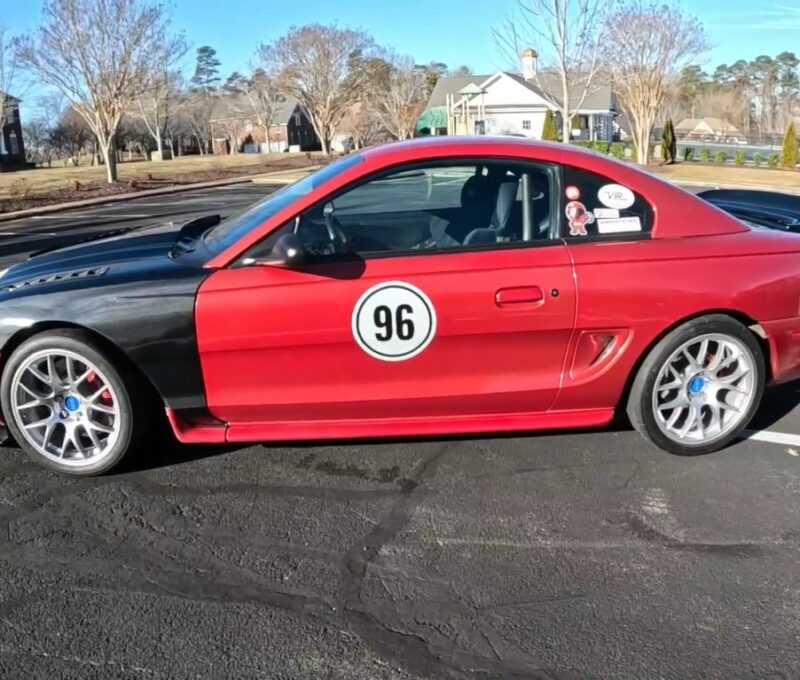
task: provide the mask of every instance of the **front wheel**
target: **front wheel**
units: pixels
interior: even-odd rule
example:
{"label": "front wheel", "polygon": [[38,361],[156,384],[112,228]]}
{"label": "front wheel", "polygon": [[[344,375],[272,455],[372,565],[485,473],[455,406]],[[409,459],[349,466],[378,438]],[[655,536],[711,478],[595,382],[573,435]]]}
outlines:
{"label": "front wheel", "polygon": [[119,463],[139,438],[137,434],[147,429],[144,396],[134,376],[130,376],[113,364],[87,334],[70,330],[46,332],[32,337],[17,348],[9,358],[0,383],[0,398],[8,427],[17,442],[34,460],[60,472],[72,475],[93,475],[107,472]]}
{"label": "front wheel", "polygon": [[722,315],[712,315],[690,321],[673,330],[658,343],[646,358],[634,380],[627,406],[628,415],[635,428],[650,441],[665,450],[682,455],[699,455],[723,448],[737,438],[752,418],[760,404],[765,382],[765,362],[761,347],[752,332],[732,318]]}

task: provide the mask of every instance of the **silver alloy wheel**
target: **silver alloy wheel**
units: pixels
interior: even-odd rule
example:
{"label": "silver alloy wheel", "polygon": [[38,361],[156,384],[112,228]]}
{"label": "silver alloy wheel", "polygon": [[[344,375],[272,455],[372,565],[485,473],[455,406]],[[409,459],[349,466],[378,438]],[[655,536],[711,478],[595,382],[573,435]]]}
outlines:
{"label": "silver alloy wheel", "polygon": [[109,453],[119,437],[121,416],[117,394],[106,376],[87,359],[72,351],[64,349],[40,350],[26,358],[12,376],[10,401],[16,422],[25,439],[36,451],[62,465],[73,467],[87,467],[95,464]]}
{"label": "silver alloy wheel", "polygon": [[744,343],[730,335],[712,333],[699,336],[686,342],[673,352],[661,369],[655,383],[652,399],[656,422],[664,435],[673,441],[688,446],[700,446],[709,444],[723,437],[740,424],[747,415],[755,397],[757,380],[754,356]]}

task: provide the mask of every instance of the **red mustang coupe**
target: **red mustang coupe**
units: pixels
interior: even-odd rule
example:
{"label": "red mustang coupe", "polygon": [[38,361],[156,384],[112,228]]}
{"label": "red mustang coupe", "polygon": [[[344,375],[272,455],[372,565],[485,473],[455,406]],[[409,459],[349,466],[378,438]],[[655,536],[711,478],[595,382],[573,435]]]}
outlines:
{"label": "red mustang coupe", "polygon": [[0,394],[5,422],[16,441],[38,461],[71,475],[105,472],[141,444],[152,419],[165,410],[177,438],[185,442],[238,442],[429,435],[604,426],[621,410],[646,438],[667,451],[694,455],[719,449],[737,437],[757,409],[765,384],[795,378],[800,370],[800,237],[738,218],[709,203],[624,163],[570,147],[515,139],[454,137],[390,144],[345,157],[226,220],[213,215],[182,226],[119,230],[89,242],[37,254],[0,275]]}

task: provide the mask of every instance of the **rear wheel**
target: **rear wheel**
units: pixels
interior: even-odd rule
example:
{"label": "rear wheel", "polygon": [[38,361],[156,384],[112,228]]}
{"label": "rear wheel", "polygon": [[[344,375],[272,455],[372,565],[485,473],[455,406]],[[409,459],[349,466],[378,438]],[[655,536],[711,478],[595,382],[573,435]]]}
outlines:
{"label": "rear wheel", "polygon": [[752,333],[735,319],[722,315],[713,315],[692,320],[673,330],[656,345],[644,361],[634,381],[627,407],[629,418],[636,429],[657,446],[671,452],[686,455],[697,455],[721,449],[737,438],[756,412],[762,397],[765,379],[765,361],[760,345]]}
{"label": "rear wheel", "polygon": [[0,382],[0,398],[8,427],[17,442],[34,460],[60,472],[73,475],[92,475],[106,472],[115,467],[136,444],[147,429],[149,420],[145,394],[137,377],[114,365],[88,334],[77,331],[63,330],[42,333],[31,338],[18,347],[10,357]]}

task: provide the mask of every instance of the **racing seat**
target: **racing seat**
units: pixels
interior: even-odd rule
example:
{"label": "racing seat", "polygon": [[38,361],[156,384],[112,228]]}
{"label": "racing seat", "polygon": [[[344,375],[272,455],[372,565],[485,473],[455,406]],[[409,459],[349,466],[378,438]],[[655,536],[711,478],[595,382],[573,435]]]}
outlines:
{"label": "racing seat", "polygon": [[437,247],[450,247],[462,244],[466,235],[474,229],[475,224],[481,224],[488,220],[493,207],[492,188],[492,182],[484,175],[474,175],[465,182],[462,188],[460,197],[461,209],[458,216],[451,221],[438,217],[433,217],[430,222],[431,239]]}
{"label": "racing seat", "polygon": [[497,243],[498,237],[506,236],[506,232],[514,208],[519,187],[519,180],[502,181],[498,187],[494,211],[488,228],[476,228],[469,232],[464,240],[464,245],[481,245]]}

